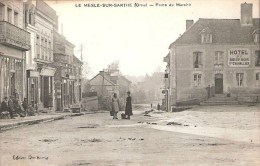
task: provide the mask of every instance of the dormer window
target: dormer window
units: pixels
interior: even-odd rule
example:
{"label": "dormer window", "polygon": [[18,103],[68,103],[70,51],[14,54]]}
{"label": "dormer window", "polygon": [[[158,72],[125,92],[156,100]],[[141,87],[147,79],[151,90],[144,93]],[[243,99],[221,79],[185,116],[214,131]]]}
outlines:
{"label": "dormer window", "polygon": [[211,31],[208,27],[204,29],[200,32],[201,36],[201,43],[212,43],[212,32]]}
{"label": "dormer window", "polygon": [[252,33],[253,37],[254,43],[259,43],[260,42],[260,38],[259,33],[260,29],[257,29]]}
{"label": "dormer window", "polygon": [[201,34],[201,43],[212,43],[212,34]]}

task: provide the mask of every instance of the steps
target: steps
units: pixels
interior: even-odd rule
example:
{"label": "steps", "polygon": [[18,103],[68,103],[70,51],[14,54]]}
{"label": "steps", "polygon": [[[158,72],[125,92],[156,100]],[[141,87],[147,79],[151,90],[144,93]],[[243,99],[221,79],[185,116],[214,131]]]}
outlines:
{"label": "steps", "polygon": [[222,95],[215,95],[215,96],[210,98],[205,101],[201,102],[200,105],[207,106],[223,105],[238,105],[239,103],[236,99],[235,97],[225,97],[227,96],[220,94]]}

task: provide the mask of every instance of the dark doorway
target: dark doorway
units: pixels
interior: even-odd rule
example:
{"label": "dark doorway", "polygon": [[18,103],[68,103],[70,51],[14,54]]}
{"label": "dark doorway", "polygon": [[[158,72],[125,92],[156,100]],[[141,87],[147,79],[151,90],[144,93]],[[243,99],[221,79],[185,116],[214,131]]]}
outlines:
{"label": "dark doorway", "polygon": [[223,74],[215,74],[215,94],[223,94]]}
{"label": "dark doorway", "polygon": [[15,73],[12,72],[11,74],[10,83],[10,89],[11,87],[10,91],[11,89],[11,95],[15,95]]}
{"label": "dark doorway", "polygon": [[49,92],[49,77],[43,77],[44,79],[43,78],[44,82],[44,97],[43,104],[45,108],[49,107],[49,97],[50,99]]}

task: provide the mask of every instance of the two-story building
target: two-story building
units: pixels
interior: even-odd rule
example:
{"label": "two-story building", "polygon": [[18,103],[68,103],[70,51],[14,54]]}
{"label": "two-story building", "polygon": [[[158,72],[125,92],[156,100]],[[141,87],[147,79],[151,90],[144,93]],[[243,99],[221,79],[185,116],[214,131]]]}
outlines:
{"label": "two-story building", "polygon": [[199,101],[206,100],[209,96],[209,89],[214,88],[214,94],[235,97],[237,101],[259,102],[258,96],[260,93],[260,57],[259,38],[260,18],[252,18],[252,4],[243,3],[245,4],[241,4],[241,19],[200,19],[195,23],[191,20],[186,20],[186,32],[170,45],[170,53],[163,60],[168,63],[166,73],[166,89],[169,106],[175,105],[184,101],[187,101],[195,99]]}
{"label": "two-story building", "polygon": [[28,51],[30,48],[30,33],[23,29],[24,26],[23,21],[23,1],[21,0],[12,1],[6,0],[0,0],[0,101],[2,101],[4,97],[8,97],[12,95],[19,96],[21,101],[26,96],[25,89],[25,63],[26,56],[25,51]]}

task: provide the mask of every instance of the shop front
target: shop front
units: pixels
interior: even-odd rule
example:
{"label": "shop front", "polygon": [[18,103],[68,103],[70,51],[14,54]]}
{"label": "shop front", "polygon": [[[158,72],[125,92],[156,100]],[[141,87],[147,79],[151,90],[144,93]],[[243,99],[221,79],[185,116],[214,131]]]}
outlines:
{"label": "shop front", "polygon": [[2,101],[4,97],[10,97],[11,95],[15,96],[19,95],[18,96],[21,101],[23,98],[23,71],[24,67],[23,62],[25,62],[21,59],[8,56],[6,56],[0,55],[0,101]]}
{"label": "shop front", "polygon": [[53,107],[54,103],[54,79],[55,69],[53,68],[47,67],[49,68],[45,67],[41,69],[39,80],[40,98],[40,105],[44,108],[49,108],[49,109]]}

